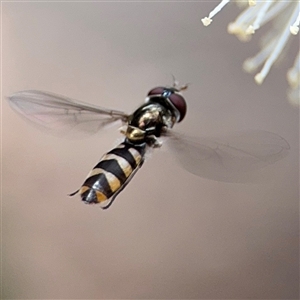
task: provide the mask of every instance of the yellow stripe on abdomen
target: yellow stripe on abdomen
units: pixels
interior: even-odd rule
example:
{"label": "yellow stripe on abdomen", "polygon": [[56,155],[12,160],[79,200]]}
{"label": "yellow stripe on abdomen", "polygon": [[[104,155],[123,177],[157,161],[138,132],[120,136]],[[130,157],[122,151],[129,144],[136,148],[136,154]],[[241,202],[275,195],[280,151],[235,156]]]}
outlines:
{"label": "yellow stripe on abdomen", "polygon": [[115,160],[123,171],[126,177],[130,177],[129,176],[132,172],[133,171],[131,166],[126,159],[123,158],[117,155],[113,154],[106,154],[102,159],[101,161],[110,160]]}

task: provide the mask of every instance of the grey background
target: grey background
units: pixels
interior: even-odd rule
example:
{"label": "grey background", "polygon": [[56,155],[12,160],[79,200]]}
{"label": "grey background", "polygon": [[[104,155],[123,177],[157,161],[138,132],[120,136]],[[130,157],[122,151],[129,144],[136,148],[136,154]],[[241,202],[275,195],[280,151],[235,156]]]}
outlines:
{"label": "grey background", "polygon": [[[299,290],[299,111],[286,100],[285,72],[291,66],[299,46],[295,37],[287,57],[273,68],[262,86],[256,86],[252,76],[242,72],[242,61],[256,53],[261,32],[257,33],[250,43],[243,44],[226,33],[227,24],[238,15],[238,9],[233,5],[223,10],[208,28],[203,28],[201,20],[218,2],[162,3],[124,3],[120,2],[76,3],[24,3],[2,2],[2,235],[3,298],[41,299],[52,298],[70,299],[129,298],[267,299],[297,299]],[[11,110],[4,98],[17,90],[30,89],[46,90],[103,106],[131,112],[143,101],[146,94],[153,87],[172,83],[171,73],[182,83],[192,83],[185,94],[188,104],[188,116],[177,128],[180,132],[209,136],[245,129],[262,129],[282,135],[292,145],[289,157],[261,171],[270,183],[262,185],[227,184],[196,177],[179,168],[167,149],[156,150],[109,210],[103,212],[99,207],[83,205],[78,197],[68,199],[67,194],[77,189],[89,171],[103,154],[114,146],[121,136],[115,127],[86,139],[71,140],[49,135],[30,126]]]}

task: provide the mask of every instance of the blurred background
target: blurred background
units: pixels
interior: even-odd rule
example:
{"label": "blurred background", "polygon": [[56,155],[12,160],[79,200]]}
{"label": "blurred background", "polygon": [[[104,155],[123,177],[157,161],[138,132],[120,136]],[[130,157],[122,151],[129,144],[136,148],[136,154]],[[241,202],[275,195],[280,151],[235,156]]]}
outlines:
{"label": "blurred background", "polygon": [[[252,76],[242,71],[242,62],[257,52],[260,33],[255,34],[251,42],[243,44],[226,32],[227,24],[237,16],[239,11],[235,6],[227,7],[208,28],[203,27],[201,20],[216,5],[215,1],[205,2],[2,2],[2,236],[2,299],[110,299],[114,298],[143,299],[148,298],[197,299],[298,299],[299,292],[299,109],[289,104],[286,98],[286,71],[292,64],[299,46],[295,37],[289,53],[270,73],[262,86],[257,86]],[[102,155],[113,147],[121,137],[116,127],[84,139],[68,139],[45,134],[28,124],[11,110],[5,98],[17,91],[27,89],[46,90],[105,107],[131,112],[141,103],[151,88],[172,83],[172,73],[182,83],[191,83],[184,95],[188,103],[188,113],[185,119],[177,128],[180,132],[208,136],[221,135],[238,130],[261,129],[279,134],[289,142],[291,149],[288,157],[261,171],[268,179],[268,183],[261,185],[232,184],[217,182],[194,176],[179,167],[166,147],[156,150],[108,211],[103,211],[100,207],[84,205],[78,196],[69,199],[68,194],[78,189],[88,173]]]}

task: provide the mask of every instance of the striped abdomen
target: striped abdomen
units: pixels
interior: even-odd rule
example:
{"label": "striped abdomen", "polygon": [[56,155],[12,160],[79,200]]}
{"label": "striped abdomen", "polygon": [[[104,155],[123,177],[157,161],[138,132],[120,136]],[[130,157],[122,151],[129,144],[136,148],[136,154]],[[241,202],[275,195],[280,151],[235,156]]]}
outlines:
{"label": "striped abdomen", "polygon": [[142,164],[143,162],[146,144],[136,145],[132,145],[125,141],[102,157],[99,162],[88,175],[79,192],[83,201],[89,204],[94,203],[99,203],[104,209],[109,207],[118,194],[127,184]]}

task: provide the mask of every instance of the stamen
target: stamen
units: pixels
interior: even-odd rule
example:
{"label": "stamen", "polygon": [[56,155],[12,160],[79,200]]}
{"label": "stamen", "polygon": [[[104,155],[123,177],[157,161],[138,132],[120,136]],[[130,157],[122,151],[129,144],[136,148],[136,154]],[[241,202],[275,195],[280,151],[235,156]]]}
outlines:
{"label": "stamen", "polygon": [[298,34],[299,30],[300,18],[300,11],[296,20],[293,24],[293,25],[290,26],[290,32],[294,35]]}
{"label": "stamen", "polygon": [[294,12],[291,17],[278,40],[276,45],[274,49],[269,57],[266,61],[261,71],[255,76],[255,80],[257,84],[262,84],[262,83],[269,72],[271,67],[276,60],[286,44],[289,37],[289,25],[291,22],[291,20],[295,19],[295,17],[297,13],[297,9],[295,8]]}
{"label": "stamen", "polygon": [[[280,55],[288,44],[289,39],[294,35],[298,34],[300,29],[300,0],[261,0],[257,1],[253,0],[236,0],[238,6],[243,10],[236,19],[236,20],[228,25],[228,32],[234,35],[242,41],[249,41],[256,30],[260,28],[266,23],[271,22],[271,27],[266,34],[264,34],[261,40],[261,51],[253,57],[244,61],[243,68],[248,72],[252,72],[262,65],[261,71],[255,76],[255,80],[258,84],[262,83],[269,72],[272,66],[278,59]],[[300,103],[300,55],[299,53],[293,67],[288,72],[287,79],[291,87],[289,92],[289,96],[297,96],[297,98],[293,103]],[[212,18],[230,1],[221,1],[214,10],[210,12],[207,18],[202,19],[203,24],[206,26],[212,22]]]}
{"label": "stamen", "polygon": [[255,20],[252,25],[250,25],[246,31],[246,33],[250,34],[254,34],[256,29],[260,28],[260,24],[261,24],[263,18],[264,18],[267,11],[270,7],[272,5],[272,1],[270,1],[262,4],[260,9],[259,10],[258,14]]}
{"label": "stamen", "polygon": [[259,66],[263,64],[263,63],[267,58],[270,54],[275,44],[275,39],[274,39],[270,42],[269,42],[267,46],[266,46],[258,53],[253,57],[246,59],[243,64],[243,68],[246,72],[251,73],[255,71]]}
{"label": "stamen", "polygon": [[219,12],[220,12],[225,5],[231,1],[229,0],[223,0],[219,3],[220,4],[216,6],[215,9],[212,10],[209,14],[209,16],[202,19],[201,20],[204,26],[208,26],[212,22],[212,18]]}

